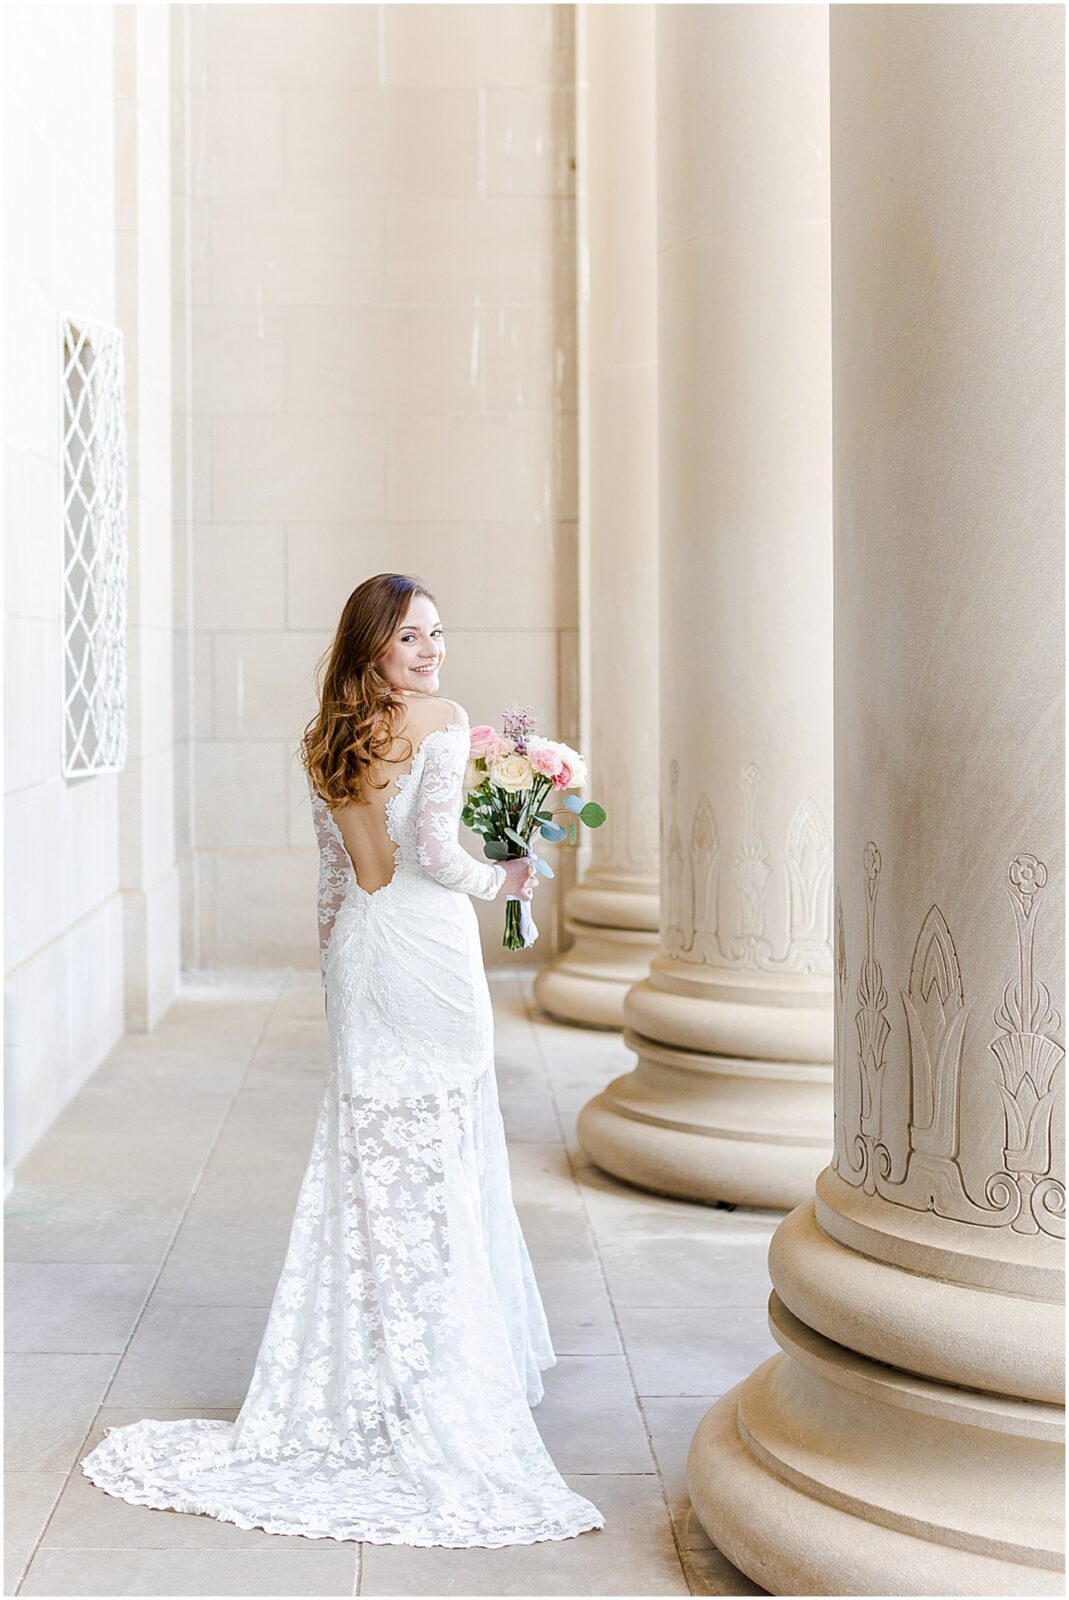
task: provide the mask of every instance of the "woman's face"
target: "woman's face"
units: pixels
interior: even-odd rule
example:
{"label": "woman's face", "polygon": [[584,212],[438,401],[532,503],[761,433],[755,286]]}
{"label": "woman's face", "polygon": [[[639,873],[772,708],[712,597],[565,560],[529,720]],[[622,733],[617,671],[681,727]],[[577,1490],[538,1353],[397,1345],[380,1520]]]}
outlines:
{"label": "woman's face", "polygon": [[439,670],[446,653],[443,629],[433,602],[424,595],[414,595],[411,600],[402,625],[396,630],[391,647],[379,663],[380,669],[392,687],[403,692],[437,694],[439,687]]}

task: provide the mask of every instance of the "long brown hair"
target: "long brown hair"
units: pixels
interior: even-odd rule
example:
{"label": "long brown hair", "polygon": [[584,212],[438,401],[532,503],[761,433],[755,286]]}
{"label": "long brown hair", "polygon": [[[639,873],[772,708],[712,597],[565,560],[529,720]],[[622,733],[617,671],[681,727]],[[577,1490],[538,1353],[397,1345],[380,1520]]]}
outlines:
{"label": "long brown hair", "polygon": [[[316,670],[319,710],[305,728],[299,754],[317,793],[332,807],[348,802],[369,803],[360,791],[365,783],[370,784],[369,767],[390,752],[404,703],[377,666],[388,651],[414,596],[425,596],[435,605],[435,597],[417,578],[387,572],[365,580],[348,596],[333,641]],[[382,789],[389,780],[371,786]]]}

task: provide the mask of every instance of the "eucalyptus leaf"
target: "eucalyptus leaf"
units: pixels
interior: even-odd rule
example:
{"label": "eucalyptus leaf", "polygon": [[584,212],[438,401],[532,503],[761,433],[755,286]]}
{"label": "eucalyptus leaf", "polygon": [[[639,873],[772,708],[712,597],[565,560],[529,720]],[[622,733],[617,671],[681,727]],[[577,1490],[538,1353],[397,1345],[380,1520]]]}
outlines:
{"label": "eucalyptus leaf", "polygon": [[565,794],[563,802],[565,809],[572,812],[580,812],[585,804],[579,796],[572,794]]}
{"label": "eucalyptus leaf", "polygon": [[528,847],[528,841],[523,838],[524,837],[511,827],[507,826],[503,830],[506,836],[521,847],[525,852]]}
{"label": "eucalyptus leaf", "polygon": [[577,841],[577,825],[575,821],[569,822],[568,833],[568,844],[575,845]]}
{"label": "eucalyptus leaf", "polygon": [[552,842],[558,842],[566,837],[566,829],[557,823],[551,821],[542,824],[539,831],[542,837]]}
{"label": "eucalyptus leaf", "polygon": [[492,838],[487,840],[484,845],[484,853],[490,860],[503,861],[509,859],[509,852],[508,847],[504,841]]}
{"label": "eucalyptus leaf", "polygon": [[583,807],[579,814],[582,821],[586,826],[593,829],[601,826],[606,819],[607,814],[604,808],[596,802],[590,800]]}
{"label": "eucalyptus leaf", "polygon": [[534,867],[543,877],[552,878],[556,875],[547,861],[540,857],[535,856],[531,858]]}

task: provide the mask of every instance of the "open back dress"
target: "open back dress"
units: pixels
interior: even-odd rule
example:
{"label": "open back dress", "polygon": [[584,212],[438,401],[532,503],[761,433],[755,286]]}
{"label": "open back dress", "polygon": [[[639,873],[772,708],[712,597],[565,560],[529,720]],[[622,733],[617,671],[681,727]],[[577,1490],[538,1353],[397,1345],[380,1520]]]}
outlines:
{"label": "open back dress", "polygon": [[384,815],[396,865],[391,881],[371,893],[362,888],[336,822],[324,800],[309,787],[320,856],[319,929],[330,1044],[330,1066],[284,1260],[245,1400],[233,1423],[213,1419],[149,1420],[112,1428],[80,1465],[94,1484],[134,1504],[198,1513],[280,1534],[421,1546],[498,1546],[561,1539],[604,1525],[597,1507],[567,1487],[546,1451],[529,1409],[543,1396],[542,1372],[555,1361],[544,1312],[514,1205],[494,1069],[492,1013],[472,895],[494,899],[504,879],[503,866],[473,858],[457,840],[469,741],[467,716],[458,706],[452,723],[427,733],[392,784]]}

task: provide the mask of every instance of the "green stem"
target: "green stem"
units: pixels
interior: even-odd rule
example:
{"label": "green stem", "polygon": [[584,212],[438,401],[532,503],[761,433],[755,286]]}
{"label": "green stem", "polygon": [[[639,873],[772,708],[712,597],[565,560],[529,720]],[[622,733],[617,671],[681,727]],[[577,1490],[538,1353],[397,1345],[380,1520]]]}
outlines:
{"label": "green stem", "polygon": [[504,947],[511,950],[519,950],[525,948],[521,930],[521,905],[519,901],[510,899],[506,903],[505,923],[503,939]]}

